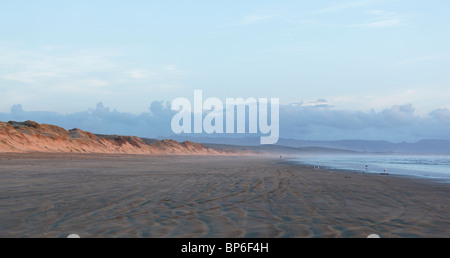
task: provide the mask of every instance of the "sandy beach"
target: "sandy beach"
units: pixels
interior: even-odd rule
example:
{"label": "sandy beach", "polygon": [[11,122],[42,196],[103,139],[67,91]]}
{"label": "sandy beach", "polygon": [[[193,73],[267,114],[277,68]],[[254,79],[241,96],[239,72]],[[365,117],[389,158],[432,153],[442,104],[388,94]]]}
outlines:
{"label": "sandy beach", "polygon": [[165,155],[158,156],[94,154],[0,154],[0,237],[65,237],[74,233],[87,238],[108,237],[231,237],[235,238],[248,237],[366,237],[370,234],[378,234],[385,238],[408,237],[450,237],[450,184],[434,182],[424,179],[325,171],[296,165],[285,160],[266,157],[187,156]]}

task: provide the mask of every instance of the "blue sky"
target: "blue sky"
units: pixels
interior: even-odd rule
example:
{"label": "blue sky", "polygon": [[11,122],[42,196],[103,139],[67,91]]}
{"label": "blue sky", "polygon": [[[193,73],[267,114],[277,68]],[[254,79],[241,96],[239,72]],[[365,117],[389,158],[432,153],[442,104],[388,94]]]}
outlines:
{"label": "blue sky", "polygon": [[59,112],[65,114],[85,111],[101,102],[107,107],[136,115],[148,111],[151,103],[159,100],[170,101],[178,97],[192,98],[194,89],[202,89],[204,96],[224,99],[228,97],[278,97],[283,105],[295,103],[305,107],[326,106],[330,112],[382,112],[397,106],[411,105],[415,116],[428,119],[431,113],[437,110],[445,114],[450,108],[450,2],[446,0],[422,1],[418,0],[280,1],[159,1],[130,0],[126,1],[100,0],[55,1],[51,0],[0,1],[0,89],[2,93],[0,112],[7,113],[14,104],[21,104],[25,110]]}

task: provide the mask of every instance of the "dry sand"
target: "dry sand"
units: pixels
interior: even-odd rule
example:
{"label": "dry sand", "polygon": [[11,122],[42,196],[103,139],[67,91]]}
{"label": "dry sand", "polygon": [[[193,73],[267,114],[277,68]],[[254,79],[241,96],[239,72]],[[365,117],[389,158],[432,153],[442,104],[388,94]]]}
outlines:
{"label": "dry sand", "polygon": [[82,237],[365,237],[376,232],[382,237],[450,237],[450,184],[432,182],[428,180],[350,173],[332,173],[295,165],[280,159],[256,157],[208,157],[116,155],[48,154],[0,154],[0,237],[65,237],[74,232]]}

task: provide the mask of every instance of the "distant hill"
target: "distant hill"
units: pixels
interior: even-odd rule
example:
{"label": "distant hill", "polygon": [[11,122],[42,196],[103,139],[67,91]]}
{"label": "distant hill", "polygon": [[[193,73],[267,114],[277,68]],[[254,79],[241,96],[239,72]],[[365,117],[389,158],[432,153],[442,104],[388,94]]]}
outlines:
{"label": "distant hill", "polygon": [[249,146],[235,145],[219,144],[203,143],[206,147],[218,150],[225,151],[242,151],[246,152],[266,154],[279,155],[299,155],[306,154],[355,154],[359,152],[330,148],[312,147],[307,147],[301,148],[285,146],[277,145],[269,145]]}
{"label": "distant hill", "polygon": [[424,140],[414,143],[393,143],[385,141],[375,141],[353,140],[329,141],[304,141],[289,139],[280,139],[279,145],[294,147],[311,147],[334,148],[361,152],[382,153],[406,153],[429,154],[450,154],[450,141],[444,140]]}
{"label": "distant hill", "polygon": [[[351,140],[327,141],[311,141],[281,138],[280,139],[276,146],[280,146],[303,149],[307,148],[311,149],[318,148],[320,152],[328,150],[335,152],[336,150],[356,152],[381,153],[400,153],[433,154],[450,154],[450,141],[446,140],[424,140],[414,143],[393,143],[386,141]],[[182,140],[190,140],[205,144],[223,144],[239,146],[260,146],[259,137],[192,137],[180,135],[171,137],[171,139]],[[269,148],[274,149],[274,147],[266,147]]]}

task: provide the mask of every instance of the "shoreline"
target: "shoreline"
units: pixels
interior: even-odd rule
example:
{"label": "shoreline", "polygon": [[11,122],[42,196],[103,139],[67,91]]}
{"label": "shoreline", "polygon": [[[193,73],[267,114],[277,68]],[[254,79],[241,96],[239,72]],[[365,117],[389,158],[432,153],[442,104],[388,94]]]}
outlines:
{"label": "shoreline", "polygon": [[[301,158],[282,158],[287,163],[292,163],[293,166],[297,165],[317,170],[321,170],[326,172],[335,173],[347,173],[367,175],[373,175],[393,177],[405,178],[425,180],[429,180],[436,183],[450,184],[450,179],[441,177],[434,176],[418,175],[403,173],[393,173],[388,171],[387,175],[380,171],[378,172],[364,172],[363,170],[340,168],[338,168],[331,166],[324,165],[318,166],[301,161]],[[402,169],[400,170],[405,171],[412,171],[414,170]]]}
{"label": "shoreline", "polygon": [[280,160],[280,164],[284,163],[289,166],[295,167],[299,167],[322,173],[338,174],[357,175],[365,176],[383,179],[386,178],[393,178],[410,180],[417,181],[423,181],[424,183],[439,184],[450,184],[450,181],[446,181],[446,179],[426,177],[424,176],[419,176],[403,174],[392,174],[390,173],[386,175],[380,172],[380,173],[369,172],[365,173],[363,172],[359,172],[355,170],[334,168],[330,166],[324,166],[316,167],[312,165],[305,163],[300,163],[295,161],[296,157],[295,159],[284,159]]}
{"label": "shoreline", "polygon": [[36,154],[12,156],[8,158],[0,155],[0,237],[66,237],[70,234],[78,234],[82,237],[123,237],[250,238],[308,238],[337,237],[364,238],[371,234],[377,234],[386,238],[409,237],[450,237],[450,185],[431,182],[427,180],[365,174],[355,174],[351,172],[337,173],[304,167],[272,157],[254,156],[179,156],[175,155],[155,156],[129,155],[51,155]]}

